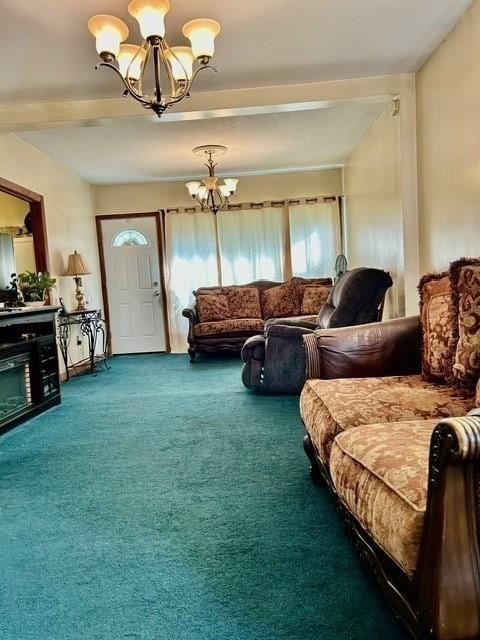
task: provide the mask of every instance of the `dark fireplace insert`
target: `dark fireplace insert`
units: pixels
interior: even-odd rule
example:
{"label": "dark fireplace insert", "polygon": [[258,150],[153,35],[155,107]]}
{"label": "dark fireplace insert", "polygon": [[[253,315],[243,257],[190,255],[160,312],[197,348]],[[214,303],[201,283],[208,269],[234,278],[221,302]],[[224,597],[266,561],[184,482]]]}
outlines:
{"label": "dark fireplace insert", "polygon": [[32,404],[31,381],[31,359],[29,354],[22,354],[11,357],[0,358],[0,423],[27,410]]}

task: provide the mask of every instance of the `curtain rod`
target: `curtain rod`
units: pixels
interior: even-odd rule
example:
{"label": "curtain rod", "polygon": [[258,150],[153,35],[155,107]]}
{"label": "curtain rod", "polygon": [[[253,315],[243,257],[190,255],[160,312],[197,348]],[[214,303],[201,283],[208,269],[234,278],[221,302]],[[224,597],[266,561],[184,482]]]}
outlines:
{"label": "curtain rod", "polygon": [[[309,205],[337,202],[338,196],[312,196],[306,197],[286,199],[255,202],[247,202],[227,205],[223,211],[238,211],[253,210],[267,208],[282,208],[290,206]],[[193,206],[191,207],[176,207],[164,209],[166,213],[174,214],[179,213],[202,213],[201,206]]]}

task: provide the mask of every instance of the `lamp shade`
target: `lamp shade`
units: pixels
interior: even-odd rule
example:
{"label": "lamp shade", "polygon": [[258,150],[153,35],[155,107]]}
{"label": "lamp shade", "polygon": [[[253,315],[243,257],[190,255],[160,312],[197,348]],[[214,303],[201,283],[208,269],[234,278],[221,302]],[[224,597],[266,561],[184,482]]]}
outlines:
{"label": "lamp shade", "polygon": [[136,19],[139,24],[141,33],[143,38],[147,39],[151,37],[158,37],[163,38],[165,35],[165,24],[164,19],[170,8],[170,4],[169,0],[133,0],[128,6],[128,12]]}
{"label": "lamp shade", "polygon": [[91,18],[88,23],[88,28],[90,32],[96,39],[96,48],[99,55],[107,53],[117,58],[120,48],[120,43],[124,41],[128,36],[129,31],[127,25],[121,20],[113,16],[105,14],[100,14]]}
{"label": "lamp shade", "polygon": [[194,56],[191,48],[184,46],[178,46],[176,47],[172,47],[166,50],[165,54],[171,68],[173,77],[176,81],[185,80],[191,80],[193,73]]}
{"label": "lamp shade", "polygon": [[68,276],[72,276],[89,275],[90,273],[88,268],[82,255],[74,251],[74,253],[69,255],[67,268],[63,275]]}
{"label": "lamp shade", "polygon": [[137,80],[141,77],[142,67],[146,57],[146,51],[140,47],[130,44],[122,44],[120,47],[120,51],[118,56],[118,60],[119,69],[123,77],[127,77],[127,72],[130,80]]}
{"label": "lamp shade", "polygon": [[214,43],[215,37],[219,34],[221,29],[220,25],[217,21],[209,19],[194,19],[184,25],[182,31],[183,35],[190,40],[192,48],[193,54],[196,58],[212,58],[214,51]]}

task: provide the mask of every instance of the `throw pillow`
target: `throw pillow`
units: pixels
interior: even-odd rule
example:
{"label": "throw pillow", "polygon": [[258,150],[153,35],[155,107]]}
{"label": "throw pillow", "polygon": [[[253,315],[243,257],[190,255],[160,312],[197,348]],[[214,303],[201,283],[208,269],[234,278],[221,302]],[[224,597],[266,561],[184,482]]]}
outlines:
{"label": "throw pillow", "polygon": [[306,286],[332,286],[333,284],[332,279],[328,277],[320,278],[304,278],[299,276],[295,276],[290,280],[296,287],[299,293],[300,300],[302,300],[304,292]]}
{"label": "throw pillow", "polygon": [[423,277],[419,283],[420,303],[420,313],[422,332],[422,375],[425,380],[432,381],[444,381],[450,376],[451,368],[450,343],[452,338],[453,320],[451,309],[451,292],[449,274],[446,272],[438,274],[430,274]]}
{"label": "throw pillow", "polygon": [[259,290],[255,287],[229,287],[226,288],[230,310],[230,318],[234,319],[253,318],[262,319],[262,313],[260,303]]}
{"label": "throw pillow", "polygon": [[281,285],[267,289],[262,291],[261,296],[261,302],[264,319],[280,317],[287,317],[300,315],[301,300],[297,289],[294,282],[290,281]]}
{"label": "throw pillow", "polygon": [[473,389],[480,375],[480,258],[463,258],[450,264],[450,278],[452,290],[452,304],[454,320],[451,345],[452,365],[451,381],[460,386]]}
{"label": "throw pillow", "polygon": [[224,320],[230,318],[230,312],[227,294],[213,293],[208,294],[199,294],[197,297],[197,305],[199,318],[200,322],[211,322]]}
{"label": "throw pillow", "polygon": [[305,315],[318,314],[321,307],[325,304],[332,287],[330,286],[306,285],[304,289],[303,297],[301,307],[301,315]]}

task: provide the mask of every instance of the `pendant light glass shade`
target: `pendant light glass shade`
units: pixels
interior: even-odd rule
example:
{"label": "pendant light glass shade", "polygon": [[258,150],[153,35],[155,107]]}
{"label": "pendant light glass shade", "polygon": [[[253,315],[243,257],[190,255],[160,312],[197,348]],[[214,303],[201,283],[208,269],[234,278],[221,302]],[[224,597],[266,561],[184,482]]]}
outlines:
{"label": "pendant light glass shade", "polygon": [[194,181],[186,183],[186,186],[190,195],[190,196],[195,197],[198,195],[201,184],[201,183],[197,181]]}
{"label": "pendant light glass shade", "polygon": [[238,184],[239,180],[235,178],[225,178],[224,181],[230,192],[235,192]]}
{"label": "pendant light glass shade", "polygon": [[91,18],[88,23],[88,28],[90,32],[96,39],[96,49],[99,55],[105,54],[109,54],[116,58],[119,53],[121,43],[128,37],[129,31],[127,25],[121,20],[113,16],[105,14],[100,14]]}
{"label": "pendant light glass shade", "polygon": [[193,75],[193,64],[195,59],[191,48],[186,46],[177,46],[169,48],[166,52],[166,57],[170,65],[174,79],[177,81],[183,81],[190,80]]}
{"label": "pendant light glass shade", "polygon": [[169,0],[133,0],[128,6],[128,12],[136,19],[139,24],[141,33],[144,38],[157,37],[163,38],[165,35],[165,24],[164,19],[170,8],[170,4]]}
{"label": "pendant light glass shade", "polygon": [[118,62],[120,71],[123,77],[126,78],[128,72],[128,77],[133,80],[137,80],[141,77],[142,67],[146,57],[146,51],[138,46],[130,44],[122,44],[120,47],[120,51],[118,57]]}
{"label": "pendant light glass shade", "polygon": [[204,186],[200,186],[198,192],[198,197],[202,200],[206,199],[208,194],[208,191],[206,187]]}
{"label": "pendant light glass shade", "polygon": [[211,58],[214,53],[214,45],[215,37],[219,34],[221,29],[220,25],[217,21],[209,19],[194,19],[184,25],[182,31],[183,35],[189,39],[191,43],[193,54],[196,58]]}
{"label": "pendant light glass shade", "polygon": [[228,198],[231,194],[229,187],[225,184],[219,186],[219,190],[222,195],[224,198]]}

